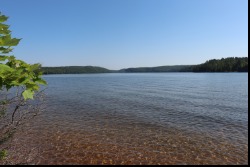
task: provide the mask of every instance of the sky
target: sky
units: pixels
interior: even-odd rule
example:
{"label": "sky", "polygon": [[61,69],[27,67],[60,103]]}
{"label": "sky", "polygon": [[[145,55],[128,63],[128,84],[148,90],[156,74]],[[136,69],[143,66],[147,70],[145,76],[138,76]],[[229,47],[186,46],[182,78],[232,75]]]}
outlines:
{"label": "sky", "polygon": [[40,63],[44,66],[99,66],[114,70],[132,67],[150,67],[168,65],[189,65],[200,64],[210,59],[219,59],[229,57],[248,57],[248,0],[0,0],[0,12],[5,15],[9,16],[7,23],[10,27],[13,37],[22,38],[21,42],[14,50],[12,54],[28,63]]}

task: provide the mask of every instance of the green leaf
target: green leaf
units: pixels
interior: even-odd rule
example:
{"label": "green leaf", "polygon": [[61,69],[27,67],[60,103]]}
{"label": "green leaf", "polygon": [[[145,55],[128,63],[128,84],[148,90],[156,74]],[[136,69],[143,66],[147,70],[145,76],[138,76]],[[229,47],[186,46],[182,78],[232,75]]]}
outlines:
{"label": "green leaf", "polygon": [[0,64],[0,72],[3,71],[7,70],[11,70],[11,69],[8,65],[2,64]]}
{"label": "green leaf", "polygon": [[0,61],[5,61],[8,57],[9,56],[0,56]]}
{"label": "green leaf", "polygon": [[34,81],[39,84],[46,85],[47,85],[47,82],[44,80],[41,79]]}
{"label": "green leaf", "polygon": [[5,24],[0,23],[0,34],[3,35],[7,35],[11,33],[10,29],[9,31],[9,26]]}
{"label": "green leaf", "polygon": [[25,77],[21,77],[18,79],[18,83],[23,84],[27,82],[28,80],[29,82],[29,78],[28,78],[24,76]]}
{"label": "green leaf", "polygon": [[2,52],[2,54],[6,54],[12,51],[14,49],[10,47],[4,48],[6,47],[0,47],[0,52]]}
{"label": "green leaf", "polygon": [[30,90],[25,90],[25,92],[24,90],[22,94],[25,100],[29,99],[33,99],[34,92]]}
{"label": "green leaf", "polygon": [[0,46],[14,46],[18,45],[18,44],[21,39],[13,38],[11,38],[11,35],[8,35],[4,36],[0,36]]}
{"label": "green leaf", "polygon": [[35,90],[33,91],[39,90],[39,87],[36,83],[32,82],[28,82],[30,83],[25,83],[26,88],[29,90]]}
{"label": "green leaf", "polygon": [[4,15],[0,15],[0,22],[4,22],[7,21],[8,17]]}

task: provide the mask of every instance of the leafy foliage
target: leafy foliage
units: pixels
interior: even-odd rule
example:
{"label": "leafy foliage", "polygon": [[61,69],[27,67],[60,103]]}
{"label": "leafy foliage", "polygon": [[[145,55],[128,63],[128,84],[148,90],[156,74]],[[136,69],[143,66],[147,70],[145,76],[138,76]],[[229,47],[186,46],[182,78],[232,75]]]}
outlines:
{"label": "leafy foliage", "polygon": [[0,13],[0,160],[1,164],[9,163],[7,156],[7,149],[9,149],[9,142],[18,127],[22,125],[30,119],[31,119],[43,110],[44,95],[43,91],[39,91],[40,85],[45,85],[46,81],[42,79],[42,73],[40,64],[29,64],[21,60],[16,59],[15,56],[9,54],[13,51],[13,47],[18,45],[21,39],[13,38],[12,39],[11,32],[8,25],[4,23],[8,20],[8,17]]}
{"label": "leafy foliage", "polygon": [[18,45],[21,39],[13,38],[12,39],[11,32],[8,25],[4,24],[5,21],[7,21],[8,17],[0,13],[0,90],[6,89],[8,90],[14,87],[23,87],[24,89],[22,93],[22,95],[25,100],[29,99],[33,99],[34,93],[39,90],[39,85],[42,84],[46,84],[46,81],[42,79],[41,65],[39,64],[34,64],[32,65],[25,62],[21,60],[17,60],[14,56],[8,55],[14,49],[11,47]]}

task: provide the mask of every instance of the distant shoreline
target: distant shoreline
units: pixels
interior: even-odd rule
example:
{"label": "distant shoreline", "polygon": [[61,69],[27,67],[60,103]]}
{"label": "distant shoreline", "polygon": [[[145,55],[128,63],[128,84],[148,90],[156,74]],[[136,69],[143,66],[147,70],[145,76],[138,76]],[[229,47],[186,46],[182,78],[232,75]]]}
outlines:
{"label": "distant shoreline", "polygon": [[214,73],[249,73],[247,72],[106,72],[104,73],[53,73],[45,74],[45,73],[42,75],[71,75],[86,74],[94,74],[92,75],[97,74],[117,74],[115,73],[120,74],[151,74],[156,73],[154,74],[165,73],[194,73],[198,74],[203,73],[208,73],[206,74],[211,73],[211,74]]}
{"label": "distant shoreline", "polygon": [[51,67],[42,67],[41,69],[44,75],[53,74],[86,74],[107,73],[154,73],[175,72],[184,72],[205,73],[215,73],[220,72],[218,73],[240,72],[247,72],[248,74],[248,57],[241,57],[243,58],[235,57],[231,57],[227,58],[223,58],[219,60],[213,59],[205,62],[205,63],[197,65],[176,65],[166,66],[150,67],[146,67],[128,68],[117,70],[110,70],[102,67],[94,66],[73,66]]}

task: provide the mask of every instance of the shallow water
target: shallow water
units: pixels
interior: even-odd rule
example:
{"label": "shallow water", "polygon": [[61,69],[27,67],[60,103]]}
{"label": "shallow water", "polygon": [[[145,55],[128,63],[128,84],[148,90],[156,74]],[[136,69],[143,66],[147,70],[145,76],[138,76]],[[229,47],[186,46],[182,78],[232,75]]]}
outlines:
{"label": "shallow water", "polygon": [[[152,73],[140,74],[93,74],[71,75],[50,75],[44,77],[49,84],[46,91],[47,97],[47,107],[46,111],[23,128],[13,142],[13,147],[17,153],[10,158],[21,164],[23,160],[32,164],[248,164],[248,73]],[[24,156],[26,151],[33,148],[31,152],[26,152],[31,156]]]}

